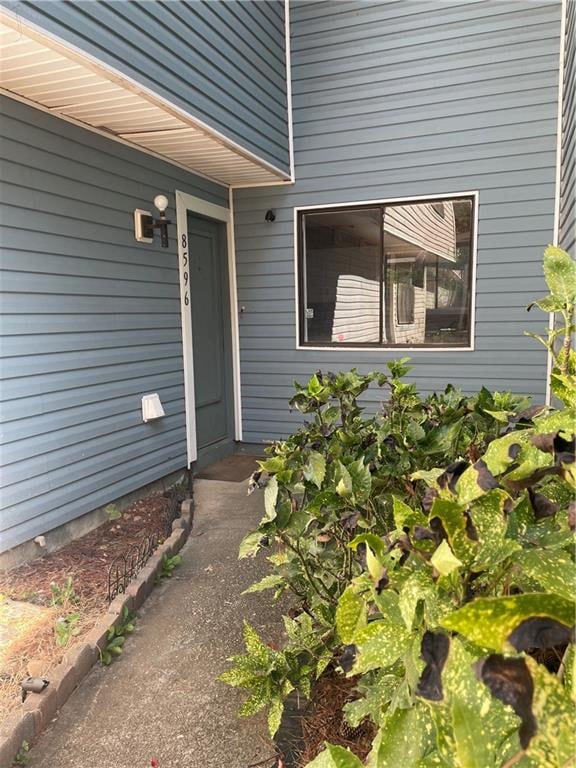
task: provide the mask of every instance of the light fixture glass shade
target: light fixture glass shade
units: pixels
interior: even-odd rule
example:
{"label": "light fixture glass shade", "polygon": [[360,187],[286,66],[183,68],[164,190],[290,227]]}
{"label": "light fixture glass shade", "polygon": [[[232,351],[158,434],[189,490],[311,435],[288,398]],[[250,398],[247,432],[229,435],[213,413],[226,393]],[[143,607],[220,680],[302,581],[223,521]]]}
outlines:
{"label": "light fixture glass shade", "polygon": [[154,205],[162,214],[168,206],[168,199],[165,195],[159,194],[154,199]]}

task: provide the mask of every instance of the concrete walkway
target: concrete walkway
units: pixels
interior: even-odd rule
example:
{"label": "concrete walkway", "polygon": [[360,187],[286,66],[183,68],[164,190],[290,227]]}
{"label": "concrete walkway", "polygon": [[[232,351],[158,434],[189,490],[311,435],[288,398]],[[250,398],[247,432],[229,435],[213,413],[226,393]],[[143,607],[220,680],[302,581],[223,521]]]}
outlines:
{"label": "concrete walkway", "polygon": [[259,493],[246,497],[246,484],[201,480],[195,482],[196,502],[195,527],[183,551],[183,562],[172,579],[155,588],[140,612],[136,630],[125,645],[125,654],[108,669],[98,665],[64,706],[58,718],[31,749],[29,767],[38,768],[146,768],[154,756],[161,768],[268,768],[273,762],[274,750],[267,737],[264,717],[237,719],[236,713],[244,693],[215,681],[215,677],[227,667],[226,658],[242,650],[241,626],[244,616],[269,639],[279,632],[278,611],[272,610],[269,593],[241,596],[242,591],[266,572],[264,561],[237,560],[238,545],[244,534],[255,527],[262,515],[263,499]]}

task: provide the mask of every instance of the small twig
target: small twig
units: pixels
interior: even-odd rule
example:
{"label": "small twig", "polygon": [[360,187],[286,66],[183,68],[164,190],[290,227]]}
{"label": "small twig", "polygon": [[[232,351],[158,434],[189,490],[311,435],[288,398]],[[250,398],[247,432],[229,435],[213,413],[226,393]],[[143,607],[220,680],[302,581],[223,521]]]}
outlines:
{"label": "small twig", "polygon": [[259,766],[270,765],[271,760],[275,759],[280,757],[278,753],[274,753],[273,755],[266,758],[257,762],[249,764],[246,768],[258,768]]}

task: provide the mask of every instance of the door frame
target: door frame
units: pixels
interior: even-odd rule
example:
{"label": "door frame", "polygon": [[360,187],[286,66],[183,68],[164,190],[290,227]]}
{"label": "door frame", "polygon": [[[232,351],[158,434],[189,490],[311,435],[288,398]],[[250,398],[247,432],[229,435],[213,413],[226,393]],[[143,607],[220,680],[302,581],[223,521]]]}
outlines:
{"label": "door frame", "polygon": [[181,191],[175,190],[176,207],[180,295],[183,355],[186,429],[187,443],[187,464],[189,468],[198,458],[197,444],[195,402],[192,314],[190,310],[189,277],[189,262],[187,217],[189,212],[219,222],[226,223],[226,234],[230,304],[230,312],[232,347],[232,361],[234,421],[234,440],[242,441],[239,338],[236,273],[233,222],[233,210],[209,202]]}

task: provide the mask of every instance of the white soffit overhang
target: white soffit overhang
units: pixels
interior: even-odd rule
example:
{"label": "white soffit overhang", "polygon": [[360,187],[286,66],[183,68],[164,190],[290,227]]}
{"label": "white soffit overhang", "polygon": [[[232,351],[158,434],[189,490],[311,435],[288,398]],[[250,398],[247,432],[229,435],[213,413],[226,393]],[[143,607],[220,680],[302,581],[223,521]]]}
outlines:
{"label": "white soffit overhang", "polygon": [[0,9],[0,88],[9,95],[14,95],[59,116],[97,130],[225,185],[246,186],[289,181],[289,175],[257,157],[150,90],[104,64],[22,20],[4,9]]}

